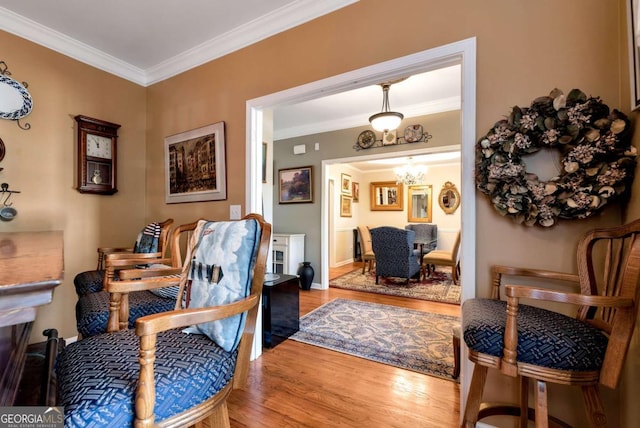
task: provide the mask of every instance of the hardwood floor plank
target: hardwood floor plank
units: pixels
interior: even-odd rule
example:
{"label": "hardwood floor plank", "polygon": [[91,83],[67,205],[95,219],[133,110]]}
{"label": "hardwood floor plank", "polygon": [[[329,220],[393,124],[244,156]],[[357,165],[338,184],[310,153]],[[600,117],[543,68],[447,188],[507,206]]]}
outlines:
{"label": "hardwood floor plank", "polygon": [[[458,383],[394,367],[291,340],[286,340],[272,349],[265,349],[262,356],[251,363],[248,384],[245,389],[232,391],[229,400],[229,411],[232,427],[457,427],[459,423],[459,387]],[[330,288],[326,290],[300,291],[300,316],[336,298],[346,298],[403,307],[448,315],[459,315],[460,306]],[[357,268],[355,264],[342,270],[342,274]],[[332,276],[341,274],[333,271]]]}

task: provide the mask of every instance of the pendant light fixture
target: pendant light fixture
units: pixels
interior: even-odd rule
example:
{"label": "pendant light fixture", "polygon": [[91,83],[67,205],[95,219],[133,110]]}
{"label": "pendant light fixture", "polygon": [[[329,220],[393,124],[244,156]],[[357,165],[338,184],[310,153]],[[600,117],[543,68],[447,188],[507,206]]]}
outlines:
{"label": "pendant light fixture", "polygon": [[401,121],[404,117],[402,113],[390,111],[389,100],[389,91],[391,83],[381,83],[380,85],[383,91],[383,96],[382,111],[371,116],[370,116],[369,120],[373,128],[378,131],[383,132],[396,129],[400,124]]}

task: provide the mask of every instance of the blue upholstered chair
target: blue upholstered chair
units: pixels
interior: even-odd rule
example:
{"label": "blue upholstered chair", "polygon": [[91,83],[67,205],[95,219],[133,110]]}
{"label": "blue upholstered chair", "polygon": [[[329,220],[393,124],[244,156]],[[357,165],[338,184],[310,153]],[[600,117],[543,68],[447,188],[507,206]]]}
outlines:
{"label": "blue upholstered chair", "polygon": [[97,249],[98,255],[97,269],[78,273],[74,278],[74,284],[76,292],[79,297],[103,290],[104,275],[105,269],[104,263],[108,254],[117,254],[121,257],[132,257],[131,254],[146,254],[146,257],[160,258],[164,255],[167,240],[170,229],[173,223],[173,219],[168,219],[160,223],[155,222],[146,225],[138,235],[136,240],[133,246],[128,248],[114,247],[101,247]]}
{"label": "blue upholstered chair", "polygon": [[414,231],[416,235],[415,236],[414,244],[420,246],[422,250],[421,256],[437,248],[438,240],[438,230],[436,224],[426,223],[412,223],[406,225],[405,229]]}
{"label": "blue upholstered chair", "polygon": [[199,221],[188,248],[185,265],[178,277],[154,277],[152,269],[146,278],[129,279],[129,271],[123,271],[121,280],[113,283],[110,292],[117,297],[111,302],[117,305],[121,295],[131,289],[152,289],[175,285],[181,287],[175,310],[139,318],[134,330],[128,329],[96,336],[70,344],[61,352],[56,363],[59,405],[64,407],[65,427],[90,426],[126,427],[131,426],[190,426],[203,423],[209,426],[229,426],[226,400],[232,388],[245,386],[271,234],[271,225],[253,213],[238,221],[213,222]]}
{"label": "blue upholstered chair", "polygon": [[[82,272],[73,279],[79,298],[75,306],[77,329],[80,337],[85,338],[106,332],[110,314],[109,309],[109,294],[106,289],[109,281],[119,280],[119,276],[117,272],[121,269],[143,266],[163,264],[170,267],[173,259],[161,258],[164,254],[170,227],[173,223],[172,218],[160,223],[152,223],[146,226],[139,234],[135,244],[131,249],[119,248],[99,248],[98,270]],[[139,317],[154,313],[170,310],[174,307],[176,289],[171,292],[160,292],[152,293],[147,291],[133,293],[125,298],[126,302],[122,306],[123,313],[120,319],[128,320],[128,328],[133,328],[135,320]]]}
{"label": "blue upholstered chair", "polygon": [[420,270],[420,264],[418,261],[418,257],[414,251],[414,246],[415,232],[411,230],[402,229],[394,227],[385,226],[370,229],[373,251],[375,255],[376,270],[376,284],[378,284],[379,277],[395,277],[406,278],[408,284],[410,278],[414,277]]}
{"label": "blue upholstered chair", "polygon": [[[617,388],[635,325],[639,306],[637,296],[640,279],[640,219],[626,225],[589,231],[579,242],[577,252],[578,275],[539,270],[497,266],[492,267],[492,298],[478,298],[466,300],[462,308],[462,334],[468,349],[468,357],[475,364],[462,426],[474,427],[478,419],[501,413],[520,416],[520,426],[526,426],[529,412],[528,387],[529,380],[534,381],[535,426],[546,426],[549,419],[559,426],[566,426],[548,415],[547,382],[579,386],[582,392],[587,415],[588,427],[607,427],[603,404],[599,392],[599,385]],[[520,402],[512,406],[482,406],[482,395],[489,368],[497,369],[503,374],[520,379]],[[532,287],[532,277],[535,282],[544,284],[559,281],[574,283],[575,292],[567,292],[545,287]],[[543,301],[566,305],[572,309],[562,313],[542,308]],[[522,282],[520,277],[526,277],[528,286],[512,285]],[[510,285],[502,286],[503,277],[507,277]],[[500,299],[503,287],[506,301]],[[524,305],[519,299],[527,299]]]}

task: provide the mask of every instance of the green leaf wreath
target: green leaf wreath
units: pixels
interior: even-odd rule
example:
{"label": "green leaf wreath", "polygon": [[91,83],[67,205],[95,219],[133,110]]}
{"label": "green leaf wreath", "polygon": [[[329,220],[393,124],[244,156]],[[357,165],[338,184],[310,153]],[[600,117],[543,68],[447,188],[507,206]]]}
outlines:
{"label": "green leaf wreath", "polygon": [[[494,126],[476,145],[476,184],[478,189],[489,197],[496,210],[503,215],[530,226],[537,224],[546,227],[553,226],[560,219],[577,219],[589,217],[600,210],[608,203],[622,198],[630,188],[636,164],[637,149],[631,145],[632,130],[628,117],[618,110],[611,111],[598,97],[588,97],[580,90],[574,89],[566,96],[556,88],[550,95],[537,98],[527,107],[514,107],[508,118],[497,122]],[[540,181],[537,175],[527,172],[524,157],[543,148],[558,149],[562,155],[560,175],[547,181]]]}

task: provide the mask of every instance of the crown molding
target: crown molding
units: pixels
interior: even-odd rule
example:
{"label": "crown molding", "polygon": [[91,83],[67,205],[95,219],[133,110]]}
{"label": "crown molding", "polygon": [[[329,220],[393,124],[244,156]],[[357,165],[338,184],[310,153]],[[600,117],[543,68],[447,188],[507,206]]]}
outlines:
{"label": "crown molding", "polygon": [[16,35],[82,62],[140,85],[145,86],[164,80],[200,65],[238,50],[274,35],[359,1],[359,0],[297,0],[289,4],[261,17],[162,62],[145,70],[128,63],[50,28],[15,13],[5,8],[0,7],[0,29]]}
{"label": "crown molding", "polygon": [[[274,141],[314,134],[364,126],[369,125],[368,116],[360,114],[328,121],[311,123],[295,127],[278,129],[274,131]],[[461,98],[458,96],[437,100],[399,108],[407,119],[415,117],[457,110],[461,109]]]}
{"label": "crown molding", "polygon": [[161,81],[250,45],[344,7],[360,0],[297,0],[257,19],[249,22],[230,31],[147,69],[148,85]]}
{"label": "crown molding", "polygon": [[5,8],[0,7],[0,29],[40,45],[89,65],[131,81],[140,85],[145,85],[146,79],[145,71],[128,63],[59,32],[15,13]]}

